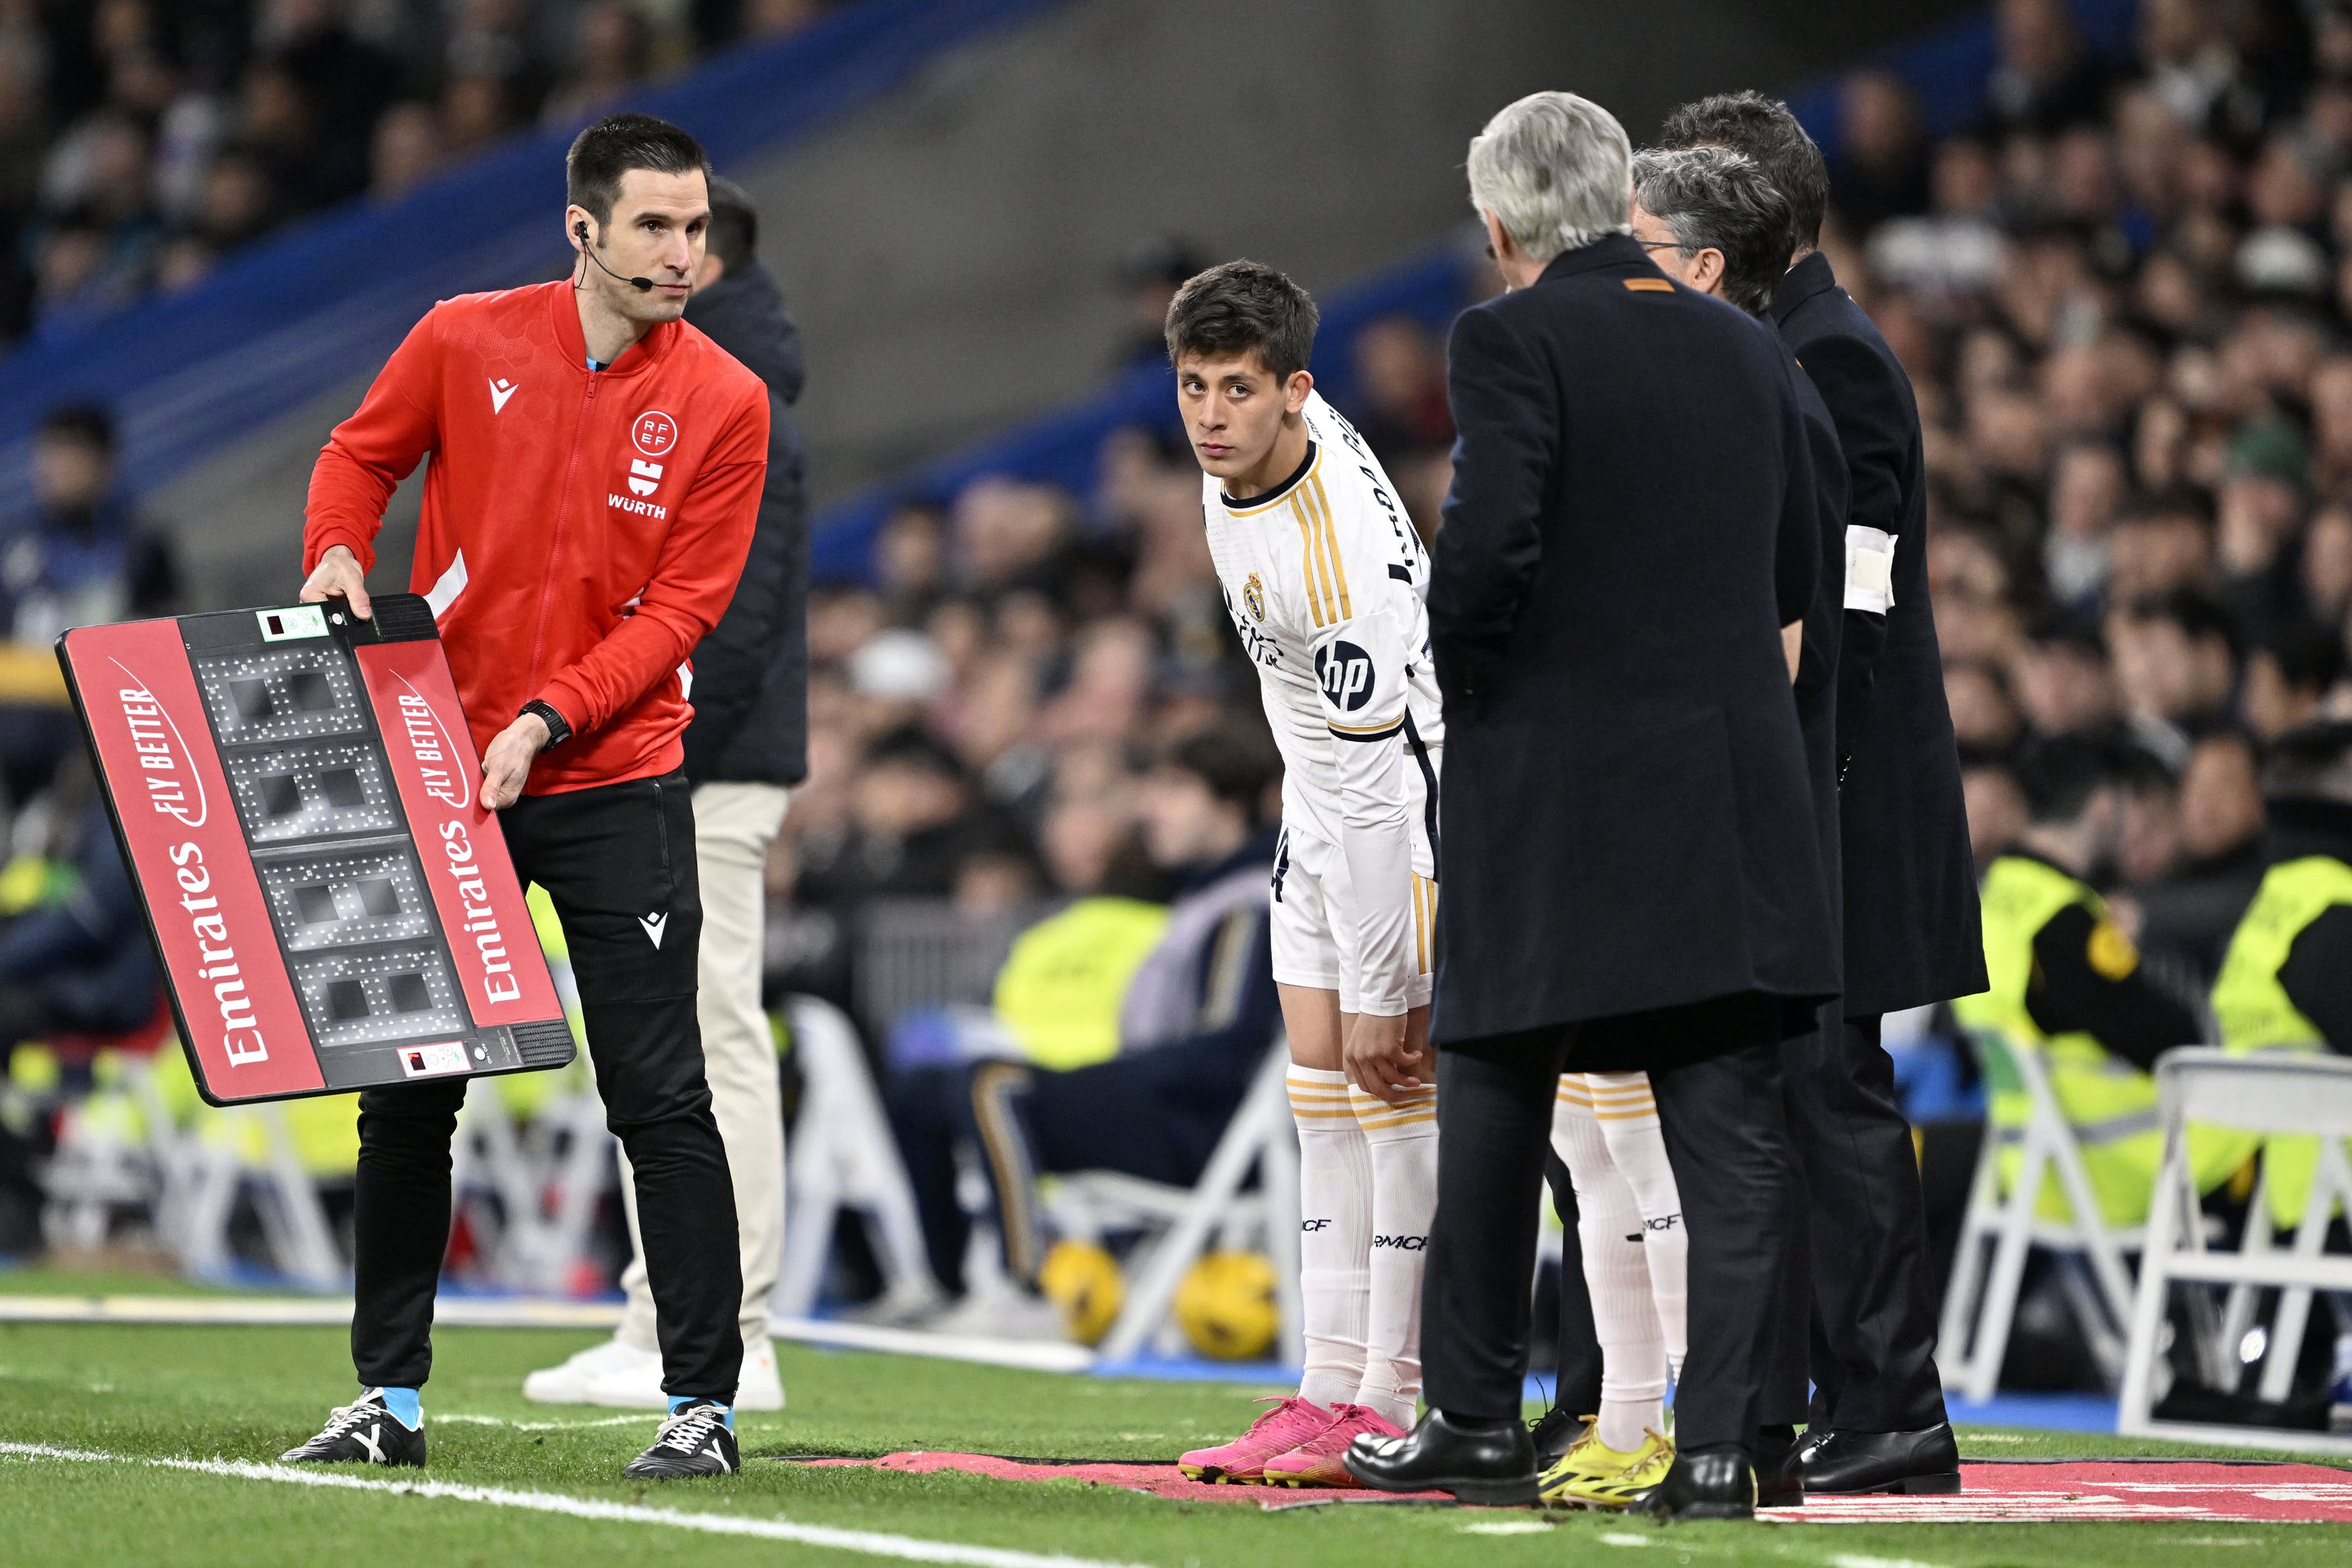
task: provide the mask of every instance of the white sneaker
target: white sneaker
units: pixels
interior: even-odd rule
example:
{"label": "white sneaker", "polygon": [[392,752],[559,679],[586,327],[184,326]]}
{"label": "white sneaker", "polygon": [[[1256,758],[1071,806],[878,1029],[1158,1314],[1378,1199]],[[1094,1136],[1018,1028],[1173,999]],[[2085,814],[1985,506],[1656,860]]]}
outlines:
{"label": "white sneaker", "polygon": [[[641,1350],[615,1337],[580,1352],[559,1365],[528,1374],[523,1385],[524,1397],[534,1402],[554,1404],[604,1403],[593,1397],[590,1388],[611,1374],[650,1365],[652,1385],[657,1396],[662,1367],[658,1352]],[[657,1401],[656,1407],[666,1407],[666,1401]]]}
{"label": "white sneaker", "polygon": [[[630,1351],[628,1360],[609,1359],[586,1380],[579,1402],[611,1407],[667,1411],[669,1401],[662,1387],[664,1367],[659,1354]],[[744,1411],[779,1411],[786,1404],[771,1342],[763,1338],[744,1355],[734,1409]]]}

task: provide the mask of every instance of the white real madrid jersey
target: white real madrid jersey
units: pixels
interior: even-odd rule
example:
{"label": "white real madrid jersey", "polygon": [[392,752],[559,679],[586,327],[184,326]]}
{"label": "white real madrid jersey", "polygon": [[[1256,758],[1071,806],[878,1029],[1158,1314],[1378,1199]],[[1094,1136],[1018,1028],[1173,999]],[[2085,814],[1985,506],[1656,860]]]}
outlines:
{"label": "white real madrid jersey", "polygon": [[1412,876],[1405,769],[1413,769],[1433,803],[1443,734],[1440,701],[1430,663],[1425,610],[1428,559],[1385,473],[1354,428],[1315,392],[1303,409],[1311,444],[1304,466],[1280,487],[1242,502],[1227,500],[1215,478],[1204,476],[1203,500],[1208,542],[1230,614],[1258,672],[1265,710],[1285,761],[1285,826],[1341,848],[1356,891],[1359,954],[1339,956],[1357,970],[1355,990],[1372,1013],[1402,1012],[1405,980],[1414,972]]}

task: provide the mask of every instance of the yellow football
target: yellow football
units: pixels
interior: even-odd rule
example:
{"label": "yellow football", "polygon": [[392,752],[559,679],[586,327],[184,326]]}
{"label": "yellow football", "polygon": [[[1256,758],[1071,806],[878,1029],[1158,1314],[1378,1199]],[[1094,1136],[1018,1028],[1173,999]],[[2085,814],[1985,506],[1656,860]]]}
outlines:
{"label": "yellow football", "polygon": [[1253,1360],[1264,1356],[1274,1343],[1280,1323],[1275,1270],[1270,1260],[1260,1253],[1227,1250],[1207,1253],[1192,1267],[1180,1286],[1174,1303],[1177,1320],[1192,1344],[1205,1356],[1220,1360]]}
{"label": "yellow football", "polygon": [[1054,1245],[1040,1270],[1039,1285],[1045,1295],[1060,1309],[1066,1330],[1074,1340],[1090,1346],[1099,1343],[1116,1321],[1124,1301],[1124,1280],[1118,1263],[1105,1249],[1092,1242],[1066,1239]]}

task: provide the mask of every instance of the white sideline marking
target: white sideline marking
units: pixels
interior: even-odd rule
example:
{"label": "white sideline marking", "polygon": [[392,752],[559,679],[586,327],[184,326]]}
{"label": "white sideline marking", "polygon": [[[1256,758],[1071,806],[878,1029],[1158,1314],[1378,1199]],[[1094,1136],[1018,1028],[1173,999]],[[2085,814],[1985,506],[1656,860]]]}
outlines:
{"label": "white sideline marking", "polygon": [[1143,1568],[1139,1565],[931,1541],[886,1533],[792,1523],[786,1521],[646,1507],[560,1494],[426,1481],[393,1481],[285,1466],[228,1461],[137,1457],[0,1440],[0,1454],[39,1459],[133,1464],[236,1479],[488,1504],[594,1521],[660,1525],[713,1534],[762,1538],[905,1561],[971,1565],[975,1568]]}
{"label": "white sideline marking", "polygon": [[1894,1559],[1864,1554],[1843,1553],[1832,1555],[1827,1561],[1835,1568],[1938,1568],[1938,1565],[1905,1559]]}
{"label": "white sideline marking", "polygon": [[1546,1522],[1535,1521],[1512,1521],[1478,1522],[1462,1525],[1458,1532],[1477,1535],[1497,1536],[1518,1535],[1547,1532],[1553,1527]]}

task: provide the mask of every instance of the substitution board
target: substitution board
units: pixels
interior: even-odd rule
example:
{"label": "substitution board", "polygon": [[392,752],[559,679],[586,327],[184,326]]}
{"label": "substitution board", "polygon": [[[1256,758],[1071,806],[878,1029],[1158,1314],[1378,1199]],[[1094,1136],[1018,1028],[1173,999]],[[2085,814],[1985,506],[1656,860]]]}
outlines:
{"label": "substitution board", "polygon": [[420,596],[376,597],[370,621],[337,604],[238,611],[77,629],[58,639],[59,655],[153,939],[181,1038],[203,1096],[215,1105],[348,1091],[390,1082],[561,1067],[573,1058],[573,1040],[495,815],[481,805],[479,764],[429,607]]}

